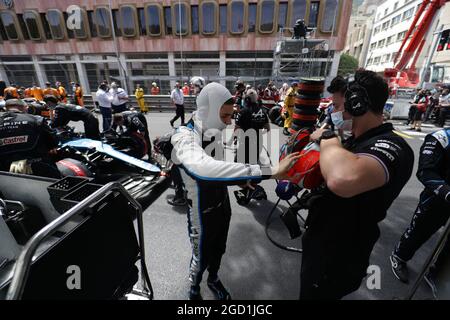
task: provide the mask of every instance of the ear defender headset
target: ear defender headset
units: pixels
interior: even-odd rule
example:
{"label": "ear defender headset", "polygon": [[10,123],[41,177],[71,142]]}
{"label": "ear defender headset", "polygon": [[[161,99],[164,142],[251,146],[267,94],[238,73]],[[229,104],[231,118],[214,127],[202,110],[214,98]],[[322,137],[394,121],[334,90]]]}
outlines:
{"label": "ear defender headset", "polygon": [[351,115],[355,117],[362,116],[368,112],[371,105],[371,101],[368,95],[366,88],[365,88],[359,84],[363,82],[364,78],[362,79],[358,79],[348,84],[347,89],[345,96],[345,110]]}

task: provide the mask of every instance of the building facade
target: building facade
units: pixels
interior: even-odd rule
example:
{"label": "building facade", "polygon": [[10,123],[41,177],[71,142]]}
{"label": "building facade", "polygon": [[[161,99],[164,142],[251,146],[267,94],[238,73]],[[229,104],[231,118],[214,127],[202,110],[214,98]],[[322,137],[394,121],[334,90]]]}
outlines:
{"label": "building facade", "polygon": [[441,33],[437,34],[434,40],[436,42],[433,46],[433,54],[428,75],[432,75],[426,79],[427,82],[436,83],[441,83],[450,84],[450,4],[448,1],[441,9],[439,20],[439,25],[437,30],[441,31]]}
{"label": "building facade", "polygon": [[366,0],[353,12],[355,12],[350,19],[349,28],[349,33],[348,31],[346,46],[344,50],[345,53],[354,57],[358,60],[360,68],[365,65],[370,42],[374,17],[378,6],[386,0]]}
{"label": "building facade", "polygon": [[[137,0],[126,2],[115,0],[80,0],[80,7],[73,6],[73,0],[63,0],[19,1],[15,0],[11,8],[0,7],[0,79],[30,87],[34,83],[43,86],[46,81],[60,81],[67,85],[71,81],[77,81],[84,87],[86,92],[93,92],[102,80],[118,80],[131,90],[138,82],[148,89],[153,81],[157,82],[163,93],[169,92],[175,81],[186,81],[193,76],[203,76],[210,81],[219,81],[231,88],[234,82],[241,76],[254,83],[266,83],[272,75],[273,54],[280,29],[293,26],[297,19],[304,19],[309,26],[316,28],[315,37],[329,39],[332,52],[341,52],[344,48],[351,8],[351,1],[339,0],[258,0],[182,0],[172,1],[168,0],[152,1]],[[326,70],[336,70],[339,60],[337,55],[332,62],[335,67]]]}
{"label": "building facade", "polygon": [[[399,50],[404,39],[419,8],[422,4],[422,0],[396,0],[394,1],[386,1],[378,7],[373,24],[373,29],[365,65],[367,69],[382,73],[385,69],[394,67],[394,60],[396,55]],[[425,64],[427,56],[431,53],[430,49],[433,37],[433,33],[436,27],[437,20],[436,18],[433,24],[425,37],[426,42],[422,52],[416,64],[416,69],[420,71]]]}

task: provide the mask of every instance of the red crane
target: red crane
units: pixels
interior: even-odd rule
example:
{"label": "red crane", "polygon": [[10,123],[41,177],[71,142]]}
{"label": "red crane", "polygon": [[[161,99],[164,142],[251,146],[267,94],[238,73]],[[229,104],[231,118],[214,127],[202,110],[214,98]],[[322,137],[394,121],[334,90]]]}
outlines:
{"label": "red crane", "polygon": [[425,44],[425,37],[433,22],[433,20],[436,14],[443,5],[450,0],[424,0],[416,14],[414,19],[410,27],[394,60],[394,68],[390,68],[385,70],[384,74],[388,81],[390,88],[394,89],[398,87],[411,88],[415,88],[420,82],[420,77],[416,69],[416,64]]}

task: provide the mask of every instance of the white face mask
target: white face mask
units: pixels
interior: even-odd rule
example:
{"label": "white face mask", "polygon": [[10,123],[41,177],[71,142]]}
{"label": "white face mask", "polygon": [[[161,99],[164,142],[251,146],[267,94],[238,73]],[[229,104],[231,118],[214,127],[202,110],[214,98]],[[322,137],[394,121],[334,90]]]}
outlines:
{"label": "white face mask", "polygon": [[353,121],[351,120],[344,120],[343,117],[343,113],[342,111],[340,112],[332,113],[331,116],[332,121],[336,128],[339,129],[346,131],[351,131],[353,126]]}

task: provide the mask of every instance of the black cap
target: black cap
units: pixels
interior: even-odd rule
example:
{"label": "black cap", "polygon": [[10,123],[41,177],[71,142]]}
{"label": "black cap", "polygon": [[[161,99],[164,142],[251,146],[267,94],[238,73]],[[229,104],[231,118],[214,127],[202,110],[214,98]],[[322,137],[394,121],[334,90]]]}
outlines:
{"label": "black cap", "polygon": [[332,81],[330,85],[327,89],[328,92],[333,94],[334,93],[338,92],[345,93],[348,83],[342,76],[336,76]]}
{"label": "black cap", "polygon": [[28,105],[21,99],[10,99],[6,101],[5,106],[7,108],[17,106],[25,107]]}
{"label": "black cap", "polygon": [[58,103],[58,99],[53,95],[45,95],[44,98],[44,102],[49,102]]}

